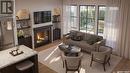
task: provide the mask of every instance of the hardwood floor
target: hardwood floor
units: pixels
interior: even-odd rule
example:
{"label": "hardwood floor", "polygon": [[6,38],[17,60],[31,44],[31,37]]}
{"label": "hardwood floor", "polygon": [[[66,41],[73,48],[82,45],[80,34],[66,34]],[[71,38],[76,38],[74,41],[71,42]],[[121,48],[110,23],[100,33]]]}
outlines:
{"label": "hardwood floor", "polygon": [[39,63],[39,73],[58,73],[53,70],[49,68],[41,63]]}
{"label": "hardwood floor", "polygon": [[47,49],[51,47],[59,44],[62,43],[62,40],[57,40],[47,45],[39,47],[35,49],[38,53],[39,52],[43,50]]}
{"label": "hardwood floor", "polygon": [[[44,65],[45,64],[39,63],[39,73],[58,73],[53,70]],[[43,50],[47,49],[51,47],[59,44],[63,42],[60,40],[56,40],[58,41],[54,41],[53,43],[40,47],[35,49],[38,53],[39,52]]]}
{"label": "hardwood floor", "polygon": [[[119,63],[113,70],[112,73],[117,73],[117,71],[126,71],[130,71],[130,60],[126,59],[123,58]],[[59,44],[62,43],[62,40],[56,40],[58,41],[54,41],[53,43],[40,47],[35,49],[38,53],[39,52],[43,50],[47,49],[51,47]],[[43,64],[39,63],[39,73],[58,73],[53,70],[49,68]],[[129,72],[129,73],[130,73],[130,72]]]}
{"label": "hardwood floor", "polygon": [[[123,58],[119,63],[114,69],[112,73],[117,73],[119,71],[130,71],[130,60],[126,59]],[[130,72],[121,72],[124,73],[130,73]]]}

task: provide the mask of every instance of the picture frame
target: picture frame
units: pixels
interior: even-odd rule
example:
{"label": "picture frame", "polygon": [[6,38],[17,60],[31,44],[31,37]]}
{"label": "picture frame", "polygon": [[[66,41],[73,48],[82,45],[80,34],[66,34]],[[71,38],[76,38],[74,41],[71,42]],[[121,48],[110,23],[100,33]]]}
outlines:
{"label": "picture frame", "polygon": [[13,1],[1,1],[1,14],[13,14]]}

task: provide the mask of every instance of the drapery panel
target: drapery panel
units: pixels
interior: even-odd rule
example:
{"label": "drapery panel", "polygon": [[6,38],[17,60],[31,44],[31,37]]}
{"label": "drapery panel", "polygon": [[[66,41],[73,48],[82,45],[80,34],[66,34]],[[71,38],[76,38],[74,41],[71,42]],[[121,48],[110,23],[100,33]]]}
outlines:
{"label": "drapery panel", "polygon": [[107,3],[106,7],[107,6],[105,21],[104,34],[104,36],[106,40],[106,45],[113,47],[113,53],[123,57],[128,58],[130,59],[130,0],[108,0]]}
{"label": "drapery panel", "polygon": [[68,33],[71,29],[70,25],[69,27],[70,21],[70,15],[69,11],[70,13],[70,9],[69,5],[64,5],[63,8],[63,34],[64,34]]}
{"label": "drapery panel", "polygon": [[[78,19],[78,14],[77,16],[78,12],[77,14],[78,9],[77,5],[73,5],[69,4],[68,5],[64,5],[63,8],[63,34],[69,33],[70,30],[79,30],[78,25],[79,24]],[[73,8],[71,7],[74,6]],[[74,13],[74,17],[73,15]]]}

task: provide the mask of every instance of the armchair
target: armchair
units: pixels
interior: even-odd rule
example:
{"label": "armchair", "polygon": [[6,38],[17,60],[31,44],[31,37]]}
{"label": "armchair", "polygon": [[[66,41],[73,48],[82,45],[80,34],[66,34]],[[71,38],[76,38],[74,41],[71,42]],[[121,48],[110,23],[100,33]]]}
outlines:
{"label": "armchair", "polygon": [[112,52],[112,48],[107,46],[100,46],[99,48],[99,52],[93,52],[91,53],[92,57],[91,58],[91,62],[90,66],[92,66],[92,62],[94,61],[102,64],[104,68],[104,71],[106,71],[105,66],[107,64],[109,64],[110,67],[110,63],[109,60],[110,62],[110,57]]}
{"label": "armchair", "polygon": [[74,57],[72,56],[65,56],[62,52],[62,56],[64,59],[65,66],[66,68],[66,73],[67,73],[67,71],[78,71],[78,73],[79,73],[81,65],[81,59],[83,54],[81,53],[79,53],[79,55]]}

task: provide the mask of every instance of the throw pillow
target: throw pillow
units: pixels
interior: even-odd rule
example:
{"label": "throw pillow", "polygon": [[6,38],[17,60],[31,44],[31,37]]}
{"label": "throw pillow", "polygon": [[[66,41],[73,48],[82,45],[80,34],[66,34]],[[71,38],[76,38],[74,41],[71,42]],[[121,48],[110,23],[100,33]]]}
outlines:
{"label": "throw pillow", "polygon": [[77,32],[77,34],[71,39],[75,41],[79,41],[83,40],[83,34],[79,32]]}
{"label": "throw pillow", "polygon": [[72,39],[72,40],[77,41],[81,41],[83,39],[82,36],[74,36]]}
{"label": "throw pillow", "polygon": [[77,32],[73,30],[71,30],[70,33],[70,35],[69,35],[71,39],[78,34],[77,33]]}
{"label": "throw pillow", "polygon": [[103,37],[102,36],[98,36],[97,41],[97,42],[103,40]]}

